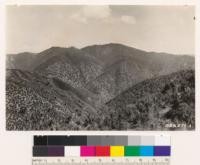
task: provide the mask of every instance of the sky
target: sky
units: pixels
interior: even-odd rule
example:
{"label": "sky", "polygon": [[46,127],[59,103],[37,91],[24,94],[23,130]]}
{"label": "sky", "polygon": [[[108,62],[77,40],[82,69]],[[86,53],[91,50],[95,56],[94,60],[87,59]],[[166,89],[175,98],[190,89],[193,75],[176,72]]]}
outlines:
{"label": "sky", "polygon": [[163,52],[175,54],[194,54],[195,38],[195,23],[194,19],[195,13],[195,8],[192,6],[136,6],[132,5],[124,6],[88,6],[84,5],[80,6],[64,5],[57,6],[53,5],[46,5],[38,6],[31,5],[27,6],[7,6],[6,11],[6,49],[7,53],[32,52],[37,53],[53,46],[66,47],[75,46],[73,47],[81,48],[89,45],[113,43],[119,43],[147,51]]}

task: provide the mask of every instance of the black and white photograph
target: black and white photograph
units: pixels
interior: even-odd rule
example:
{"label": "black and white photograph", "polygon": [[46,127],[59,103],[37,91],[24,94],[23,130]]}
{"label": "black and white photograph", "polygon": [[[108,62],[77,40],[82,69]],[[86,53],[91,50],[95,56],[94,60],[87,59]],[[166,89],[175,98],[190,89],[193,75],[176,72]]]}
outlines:
{"label": "black and white photograph", "polygon": [[169,6],[163,5],[150,6],[145,5],[21,5],[7,5],[6,11],[6,129],[12,131],[51,130],[116,130],[145,131],[149,130],[160,131],[195,130],[195,7],[190,5]]}

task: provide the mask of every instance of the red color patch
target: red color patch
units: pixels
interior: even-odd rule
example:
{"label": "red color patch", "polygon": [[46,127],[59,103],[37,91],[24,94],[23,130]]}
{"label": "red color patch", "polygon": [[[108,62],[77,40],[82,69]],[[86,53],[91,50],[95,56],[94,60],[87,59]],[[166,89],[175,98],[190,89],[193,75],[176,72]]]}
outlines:
{"label": "red color patch", "polygon": [[96,146],[96,156],[110,156],[110,146]]}

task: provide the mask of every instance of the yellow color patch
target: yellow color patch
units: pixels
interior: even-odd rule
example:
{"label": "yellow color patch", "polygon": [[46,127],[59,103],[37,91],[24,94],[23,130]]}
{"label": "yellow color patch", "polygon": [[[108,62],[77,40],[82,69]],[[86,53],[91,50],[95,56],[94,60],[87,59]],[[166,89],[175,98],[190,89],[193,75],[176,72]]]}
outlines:
{"label": "yellow color patch", "polygon": [[110,149],[110,156],[113,157],[123,157],[124,155],[124,146],[111,146]]}

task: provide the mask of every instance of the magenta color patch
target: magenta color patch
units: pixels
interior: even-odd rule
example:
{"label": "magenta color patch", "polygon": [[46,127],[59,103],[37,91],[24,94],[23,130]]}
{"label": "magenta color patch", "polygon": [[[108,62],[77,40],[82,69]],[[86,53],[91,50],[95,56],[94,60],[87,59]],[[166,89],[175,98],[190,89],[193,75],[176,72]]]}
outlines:
{"label": "magenta color patch", "polygon": [[81,146],[81,156],[86,156],[84,157],[89,156],[95,156],[95,147],[93,146]]}

